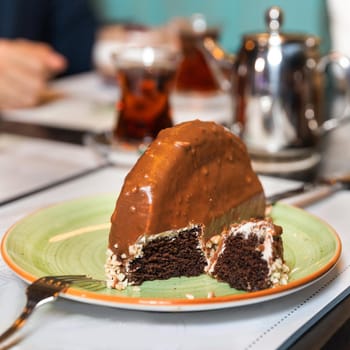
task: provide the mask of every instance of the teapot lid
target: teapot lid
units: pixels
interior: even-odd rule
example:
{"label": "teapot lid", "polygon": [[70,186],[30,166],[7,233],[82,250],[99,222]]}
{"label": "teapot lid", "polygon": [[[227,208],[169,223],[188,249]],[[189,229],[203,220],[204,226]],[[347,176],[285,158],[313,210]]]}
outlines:
{"label": "teapot lid", "polygon": [[279,37],[282,43],[289,42],[295,42],[304,43],[308,47],[314,47],[319,46],[320,40],[317,36],[304,34],[294,33],[283,33],[280,31],[283,23],[283,12],[280,7],[272,6],[266,11],[265,16],[265,22],[269,32],[261,33],[247,34],[243,36],[245,41],[250,40],[257,41],[260,45],[264,46],[268,44],[271,37]]}

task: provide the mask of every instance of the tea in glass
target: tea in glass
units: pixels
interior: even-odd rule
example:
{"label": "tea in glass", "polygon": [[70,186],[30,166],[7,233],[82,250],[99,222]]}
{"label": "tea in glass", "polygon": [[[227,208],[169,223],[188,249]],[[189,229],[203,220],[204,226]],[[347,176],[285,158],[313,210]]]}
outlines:
{"label": "tea in glass", "polygon": [[182,30],[179,35],[183,56],[178,68],[176,83],[176,90],[183,92],[201,92],[205,93],[210,92],[215,92],[221,89],[219,82],[212,69],[212,65],[210,64],[209,60],[202,47],[202,41],[207,37],[217,39],[218,35],[218,30],[214,29],[209,29],[202,32],[196,32],[193,30]]}
{"label": "tea in glass", "polygon": [[179,40],[182,53],[182,58],[179,64],[177,71],[174,92],[171,97],[172,104],[174,108],[173,116],[175,124],[184,121],[199,119],[205,121],[214,121],[229,126],[231,125],[233,120],[232,109],[232,96],[228,80],[222,68],[204,46],[204,41],[209,38],[213,40],[218,38],[219,34],[219,28],[215,27],[209,27],[204,16],[200,14],[196,14],[192,18],[190,25],[179,32]]}
{"label": "tea in glass", "polygon": [[173,125],[169,100],[169,94],[172,88],[174,80],[176,67],[176,56],[174,52],[165,47],[128,47],[116,57],[117,73],[117,77],[121,92],[120,100],[117,103],[118,118],[114,132],[114,136],[116,140],[133,144],[148,143],[155,138],[161,129],[169,127]]}

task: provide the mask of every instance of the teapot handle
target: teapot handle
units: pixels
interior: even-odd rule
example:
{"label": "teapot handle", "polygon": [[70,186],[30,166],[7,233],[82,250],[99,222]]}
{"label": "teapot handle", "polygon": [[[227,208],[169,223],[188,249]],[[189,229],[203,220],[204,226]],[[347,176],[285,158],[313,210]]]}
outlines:
{"label": "teapot handle", "polygon": [[346,79],[345,94],[345,104],[344,109],[341,115],[337,116],[333,116],[328,119],[318,126],[314,127],[309,126],[313,133],[318,136],[322,136],[324,134],[337,128],[345,123],[350,122],[350,58],[344,55],[337,52],[332,52],[324,56],[323,56],[315,68],[320,72],[324,74],[329,64],[336,63],[345,74]]}

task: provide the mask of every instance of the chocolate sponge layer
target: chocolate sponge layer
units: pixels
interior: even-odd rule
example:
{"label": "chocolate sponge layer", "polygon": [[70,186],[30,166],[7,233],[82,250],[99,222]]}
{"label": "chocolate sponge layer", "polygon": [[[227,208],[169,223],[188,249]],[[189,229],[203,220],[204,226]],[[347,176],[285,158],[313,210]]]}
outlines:
{"label": "chocolate sponge layer", "polygon": [[178,235],[161,236],[150,241],[144,246],[142,256],[131,261],[129,265],[129,283],[138,285],[145,281],[160,279],[167,279],[173,277],[188,276],[186,277],[197,276],[203,273],[207,263],[205,256],[200,248],[199,241],[201,234],[201,228],[197,226],[187,230],[179,231]]}
{"label": "chocolate sponge layer", "polygon": [[241,290],[258,290],[270,287],[271,283],[267,278],[269,271],[266,261],[261,258],[261,252],[255,248],[259,245],[263,243],[263,239],[259,243],[257,237],[251,234],[247,240],[241,235],[227,237],[225,244],[225,253],[219,256],[215,266],[214,274],[218,280],[227,282],[231,287]]}

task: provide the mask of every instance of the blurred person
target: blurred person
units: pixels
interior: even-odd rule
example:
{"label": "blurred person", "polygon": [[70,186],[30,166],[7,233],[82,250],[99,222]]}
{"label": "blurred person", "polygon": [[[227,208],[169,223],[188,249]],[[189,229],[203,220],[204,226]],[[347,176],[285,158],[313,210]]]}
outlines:
{"label": "blurred person", "polygon": [[91,69],[91,55],[97,24],[88,0],[0,0],[0,109],[28,107],[38,104],[45,90],[47,83],[53,76],[79,73]]}

